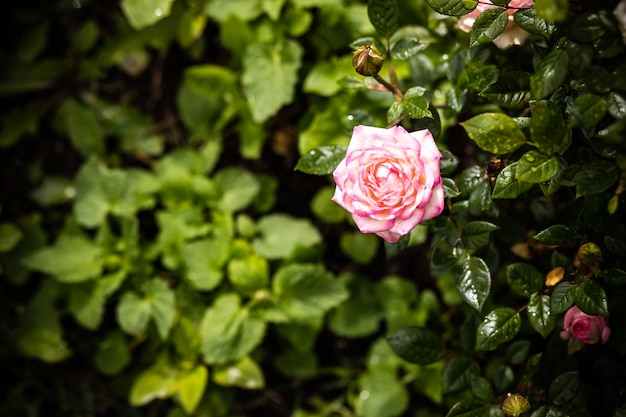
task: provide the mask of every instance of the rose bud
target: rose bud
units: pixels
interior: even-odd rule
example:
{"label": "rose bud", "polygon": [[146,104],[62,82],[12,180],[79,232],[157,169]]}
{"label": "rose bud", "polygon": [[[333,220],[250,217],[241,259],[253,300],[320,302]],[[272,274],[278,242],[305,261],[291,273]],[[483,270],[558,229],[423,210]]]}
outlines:
{"label": "rose bud", "polygon": [[505,417],[518,417],[530,410],[530,405],[528,401],[524,396],[517,394],[508,394],[506,399],[502,402],[502,409]]}
{"label": "rose bud", "polygon": [[607,342],[611,332],[609,326],[607,325],[604,317],[600,315],[589,315],[583,312],[576,306],[572,306],[565,314],[563,326],[564,330],[560,332],[560,339],[565,340],[573,338],[586,344],[596,344],[600,342],[603,344]]}
{"label": "rose bud", "polygon": [[353,52],[352,64],[358,74],[366,76],[372,76],[378,74],[383,65],[383,56],[373,43],[372,45],[363,45]]}

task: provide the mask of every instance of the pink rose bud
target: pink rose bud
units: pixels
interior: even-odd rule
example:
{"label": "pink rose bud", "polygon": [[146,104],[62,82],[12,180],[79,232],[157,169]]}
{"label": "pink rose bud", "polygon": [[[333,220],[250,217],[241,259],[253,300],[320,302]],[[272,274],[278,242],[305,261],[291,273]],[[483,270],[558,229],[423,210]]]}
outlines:
{"label": "pink rose bud", "polygon": [[572,337],[586,344],[595,344],[599,342],[603,344],[607,342],[611,332],[603,316],[599,315],[589,315],[581,311],[577,306],[572,306],[566,313],[564,319],[564,330],[559,333],[562,340],[567,340]]}
{"label": "pink rose bud", "polygon": [[[531,34],[515,24],[513,14],[521,9],[531,8],[534,4],[534,0],[511,0],[508,5],[508,22],[504,31],[492,41],[499,49],[504,49],[513,45],[522,45]],[[485,0],[484,2],[479,2],[478,6],[471,12],[463,17],[457,22],[456,27],[466,32],[470,32],[476,19],[481,13],[489,8],[498,7],[489,1]]]}
{"label": "pink rose bud", "polygon": [[390,242],[397,242],[401,236],[407,234],[417,225],[440,214],[444,206],[444,194],[439,162],[442,156],[436,145],[432,135],[427,129],[409,133],[400,125],[387,129],[360,125],[355,127],[345,157],[333,173],[336,187],[332,200],[346,209],[352,216],[358,228],[364,233],[374,233]]}

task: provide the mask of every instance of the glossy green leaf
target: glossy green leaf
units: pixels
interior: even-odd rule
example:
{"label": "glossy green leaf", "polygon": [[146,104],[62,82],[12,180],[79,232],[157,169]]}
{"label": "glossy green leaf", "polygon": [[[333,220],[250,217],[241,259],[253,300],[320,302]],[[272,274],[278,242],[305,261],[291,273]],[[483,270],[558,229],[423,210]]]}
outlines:
{"label": "glossy green leaf", "polygon": [[578,96],[569,107],[570,125],[574,127],[578,127],[589,128],[594,126],[600,122],[604,116],[607,110],[607,104],[603,98],[594,94],[586,93]]}
{"label": "glossy green leaf", "polygon": [[501,344],[512,340],[518,333],[521,327],[521,319],[519,313],[514,309],[506,307],[501,307],[490,312],[483,320],[480,324],[477,330],[476,346],[476,350],[480,350],[484,351],[495,350]]}
{"label": "glossy green leaf", "polygon": [[607,112],[616,119],[622,119],[626,118],[626,98],[624,95],[617,92],[611,92],[607,95],[606,100]]}
{"label": "glossy green leaf", "polygon": [[527,106],[531,98],[530,83],[530,73],[519,71],[513,71],[504,74],[500,74],[494,83],[490,83],[486,89],[482,90],[481,95],[494,103],[507,108],[521,108]]}
{"label": "glossy green leaf", "polygon": [[532,183],[541,183],[552,179],[557,175],[560,170],[560,166],[558,158],[546,155],[537,151],[531,150],[523,155],[518,162],[517,173],[517,179],[520,181]]}
{"label": "glossy green leaf", "polygon": [[468,257],[468,258],[462,265],[462,269],[455,276],[457,290],[462,299],[476,310],[480,312],[489,294],[491,286],[491,275],[485,262],[480,257]]}
{"label": "glossy green leaf", "polygon": [[550,385],[548,393],[549,396],[556,405],[560,405],[562,406],[570,403],[575,399],[579,389],[580,381],[579,371],[570,371],[559,375],[554,379]]}
{"label": "glossy green leaf", "polygon": [[508,14],[505,8],[493,7],[485,10],[478,16],[472,26],[470,37],[470,47],[474,47],[480,45],[489,43],[503,32],[507,25],[508,21]]}
{"label": "glossy green leaf", "polygon": [[491,407],[490,404],[473,398],[471,399],[465,399],[460,401],[453,405],[445,417],[486,417],[490,416],[489,411]]}
{"label": "glossy green leaf", "polygon": [[121,4],[122,10],[132,27],[136,30],[141,30],[153,24],[169,15],[174,1],[172,0],[122,0]]}
{"label": "glossy green leaf", "polygon": [[528,303],[527,314],[531,326],[540,334],[545,338],[553,331],[556,325],[556,316],[551,313],[551,300],[549,295],[536,293],[531,295]]}
{"label": "glossy green leaf", "polygon": [[396,0],[368,0],[367,8],[369,20],[380,35],[385,38],[389,38],[399,29],[399,12]]}
{"label": "glossy green leaf", "polygon": [[544,278],[543,274],[530,264],[521,262],[507,265],[504,269],[504,276],[512,291],[518,295],[527,298],[541,290],[544,284]]}
{"label": "glossy green leaf", "polygon": [[520,27],[530,33],[542,36],[545,38],[549,39],[556,29],[556,26],[552,23],[543,18],[539,17],[534,7],[529,9],[521,10],[513,14],[515,23]]}
{"label": "glossy green leaf", "polygon": [[471,12],[477,7],[478,1],[474,0],[427,0],[428,5],[438,12],[445,15],[456,16],[461,16],[467,14]]}
{"label": "glossy green leaf", "polygon": [[429,108],[429,103],[427,99],[421,95],[414,94],[410,94],[410,92],[407,92],[404,97],[404,101],[402,103],[402,109],[413,119],[432,118],[433,116]]}
{"label": "glossy green leaf", "polygon": [[557,224],[549,227],[540,232],[533,236],[534,239],[542,243],[549,245],[560,245],[570,243],[574,241],[580,237],[578,233],[566,226],[561,224]]}
{"label": "glossy green leaf", "polygon": [[578,291],[574,291],[574,303],[584,312],[590,315],[609,315],[607,296],[605,291],[600,284],[596,281],[585,279],[578,284]]}
{"label": "glossy green leaf", "polygon": [[545,98],[551,94],[564,83],[568,73],[569,59],[567,52],[561,49],[555,49],[539,61],[536,66],[535,71],[530,80],[531,89],[533,96],[537,99]]}
{"label": "glossy green leaf", "polygon": [[556,286],[552,292],[551,297],[550,305],[551,313],[555,315],[562,313],[566,311],[573,305],[575,296],[576,288],[570,281],[563,281],[556,285]]}
{"label": "glossy green leaf", "polygon": [[548,155],[565,151],[570,142],[570,133],[561,111],[558,106],[548,101],[543,100],[531,102],[531,106],[530,132],[532,141],[540,151]]}
{"label": "glossy green leaf", "polygon": [[619,175],[617,167],[611,162],[603,160],[599,160],[597,161],[583,165],[581,170],[574,176],[574,181],[576,185],[576,197],[592,195],[600,193],[610,188],[617,180]]}
{"label": "glossy green leaf", "polygon": [[259,123],[265,122],[279,110],[284,105],[292,101],[295,91],[295,85],[298,79],[297,72],[301,65],[303,51],[301,46],[296,41],[286,40],[280,43],[268,42],[261,42],[250,45],[244,55],[244,71],[242,77],[243,89],[254,120]]}
{"label": "glossy green leaf", "polygon": [[514,162],[503,169],[498,175],[495,185],[493,189],[492,198],[503,198],[510,199],[515,198],[524,193],[532,188],[533,183],[529,182],[522,182],[517,179],[517,175],[519,163],[518,162]]}
{"label": "glossy green leaf", "polygon": [[311,150],[302,156],[298,161],[294,169],[301,171],[307,174],[318,175],[327,175],[332,173],[343,159],[344,159],[347,148],[345,146],[329,145],[321,146]]}
{"label": "glossy green leaf", "polygon": [[444,177],[443,179],[444,195],[445,198],[453,198],[458,197],[461,193],[456,184],[451,178],[448,178]]}
{"label": "glossy green leaf", "polygon": [[464,128],[471,139],[483,150],[496,154],[510,153],[517,149],[525,143],[526,139],[522,131],[511,117],[501,113],[483,113],[472,118],[464,122],[460,123]]}
{"label": "glossy green leaf", "polygon": [[461,232],[462,240],[465,247],[470,253],[489,244],[491,231],[492,232],[499,229],[499,227],[492,223],[485,221],[471,221],[462,226]]}
{"label": "glossy green leaf", "polygon": [[470,387],[472,376],[478,376],[480,373],[480,367],[475,359],[465,356],[454,356],[447,364],[443,372],[443,388],[444,394],[448,394],[458,392],[466,389]]}
{"label": "glossy green leaf", "polygon": [[415,38],[402,38],[394,44],[391,50],[392,58],[395,60],[403,61],[414,57],[422,50],[427,46],[419,40]]}
{"label": "glossy green leaf", "polygon": [[470,88],[480,93],[487,89],[492,85],[497,82],[499,75],[499,69],[494,65],[487,65],[479,63],[471,62],[460,75],[458,83],[460,88],[467,89],[465,88]]}
{"label": "glossy green leaf", "polygon": [[394,351],[401,357],[409,362],[424,365],[436,362],[442,358],[445,352],[445,344],[439,335],[427,329],[418,327],[406,327],[395,332],[387,336],[386,339]]}

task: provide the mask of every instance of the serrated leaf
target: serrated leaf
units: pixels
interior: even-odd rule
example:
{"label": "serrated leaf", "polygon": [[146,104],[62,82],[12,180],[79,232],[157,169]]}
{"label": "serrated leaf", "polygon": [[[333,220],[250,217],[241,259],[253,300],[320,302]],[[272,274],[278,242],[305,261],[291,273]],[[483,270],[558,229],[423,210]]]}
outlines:
{"label": "serrated leaf", "polygon": [[300,68],[303,53],[302,46],[293,40],[286,40],[282,43],[264,42],[252,44],[246,50],[243,61],[244,69],[242,77],[243,88],[255,122],[262,123],[277,113],[280,108],[293,100],[298,69]]}
{"label": "serrated leaf", "polygon": [[532,97],[530,89],[530,73],[519,71],[500,74],[496,82],[491,84],[480,94],[495,104],[508,108],[524,108]]}
{"label": "serrated leaf", "polygon": [[536,11],[533,7],[525,10],[521,10],[513,14],[514,22],[520,27],[530,33],[542,36],[545,38],[549,39],[556,29],[555,25],[538,16]]}
{"label": "serrated leaf", "polygon": [[507,25],[508,21],[508,14],[505,8],[493,7],[485,10],[478,16],[472,26],[470,37],[470,47],[474,47],[479,45],[486,44],[490,42],[503,32]]}
{"label": "serrated leaf", "polygon": [[551,314],[556,315],[564,312],[572,306],[574,302],[574,295],[577,288],[569,281],[561,281],[553,290],[551,296],[550,304]]}
{"label": "serrated leaf", "polygon": [[510,199],[515,198],[524,193],[532,188],[533,184],[529,182],[522,182],[517,179],[518,162],[514,162],[503,169],[498,175],[492,194],[492,198],[505,198]]}
{"label": "serrated leaf", "polygon": [[553,225],[533,236],[534,239],[542,243],[549,245],[560,245],[573,242],[580,237],[577,232],[564,225],[559,224],[557,225]]}
{"label": "serrated leaf", "polygon": [[429,6],[438,12],[445,15],[454,16],[460,16],[468,14],[474,10],[478,4],[478,0],[426,0]]}
{"label": "serrated leaf", "polygon": [[542,289],[544,282],[544,278],[541,272],[531,265],[529,264],[520,262],[507,265],[504,270],[504,275],[506,280],[513,292],[523,297],[529,297]]}
{"label": "serrated leaf", "polygon": [[552,93],[564,83],[568,72],[569,58],[567,52],[561,49],[555,49],[538,62],[535,69],[535,73],[531,75],[530,83],[533,96],[538,99],[543,99]]}
{"label": "serrated leaf", "polygon": [[506,307],[502,307],[491,311],[483,320],[478,327],[477,332],[476,344],[475,349],[484,351],[495,350],[501,344],[511,340],[517,335],[521,327],[521,319],[519,313],[514,309]]}
{"label": "serrated leaf", "polygon": [[100,275],[104,265],[103,249],[98,246],[83,236],[61,236],[53,246],[43,248],[35,252],[24,258],[23,262],[28,268],[52,275],[60,282],[69,283],[77,283],[87,281],[94,279]]}
{"label": "serrated leaf", "polygon": [[551,306],[550,308],[551,300],[549,295],[534,293],[530,298],[527,309],[527,316],[532,327],[545,339],[552,331],[556,324],[556,316],[551,314]]}
{"label": "serrated leaf", "polygon": [[409,362],[424,365],[436,362],[442,358],[445,352],[445,345],[440,336],[427,329],[413,326],[401,329],[387,336],[386,339],[396,354]]}
{"label": "serrated leaf", "polygon": [[483,113],[472,118],[464,122],[460,123],[466,131],[469,137],[483,150],[496,154],[503,154],[512,152],[527,142],[522,131],[511,117],[501,113]]}
{"label": "serrated leaf", "polygon": [[491,286],[491,276],[488,268],[485,262],[480,257],[471,257],[463,264],[461,271],[455,275],[456,284],[457,290],[462,299],[475,309],[480,312],[485,301],[489,294]]}
{"label": "serrated leaf", "polygon": [[557,175],[560,170],[560,166],[558,158],[546,155],[537,151],[531,150],[523,155],[518,162],[517,173],[516,178],[520,181],[532,183],[539,183],[551,180]]}
{"label": "serrated leaf", "polygon": [[595,281],[584,279],[578,285],[578,290],[574,292],[574,303],[584,312],[590,315],[609,315],[607,300],[607,296],[605,290]]}
{"label": "serrated leaf", "polygon": [[430,118],[434,117],[429,109],[429,104],[428,100],[424,97],[420,95],[413,95],[411,96],[405,96],[403,103],[403,111],[407,113],[412,119]]}
{"label": "serrated leaf", "polygon": [[335,145],[328,145],[324,146],[320,146],[311,150],[301,157],[293,170],[298,170],[310,175],[327,175],[332,173],[343,159],[345,155],[347,147]]}
{"label": "serrated leaf", "polygon": [[571,126],[576,127],[589,128],[593,127],[601,121],[605,114],[607,109],[607,105],[604,99],[597,95],[589,93],[585,93],[578,96],[568,108],[570,118],[569,122]]}
{"label": "serrated leaf", "polygon": [[532,116],[530,120],[530,132],[532,141],[540,151],[548,155],[565,151],[570,142],[569,130],[560,109],[552,102],[543,100],[530,103]]}
{"label": "serrated leaf", "polygon": [[378,33],[383,37],[388,39],[399,29],[399,12],[396,0],[368,0],[368,8],[367,6],[368,16],[370,21]]}

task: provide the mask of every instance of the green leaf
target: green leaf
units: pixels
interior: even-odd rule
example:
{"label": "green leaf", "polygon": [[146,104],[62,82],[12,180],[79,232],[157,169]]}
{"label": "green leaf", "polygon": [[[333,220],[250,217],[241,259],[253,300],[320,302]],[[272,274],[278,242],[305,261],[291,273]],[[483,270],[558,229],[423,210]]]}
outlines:
{"label": "green leaf", "polygon": [[552,292],[551,296],[550,307],[551,312],[554,316],[564,312],[568,309],[573,305],[576,288],[570,281],[563,281],[558,283]]}
{"label": "green leaf", "polygon": [[444,394],[448,394],[462,391],[470,387],[472,376],[478,376],[480,373],[480,367],[474,359],[466,356],[454,356],[447,364],[443,373],[443,390]]}
{"label": "green leaf", "polygon": [[319,371],[317,361],[318,363],[317,356],[311,351],[302,352],[295,350],[288,350],[275,359],[275,364],[278,370],[287,376],[299,379],[310,378],[316,376]]}
{"label": "green leaf", "polygon": [[202,398],[206,388],[208,379],[208,368],[200,363],[192,369],[184,372],[180,372],[176,381],[176,386],[177,396],[182,407],[188,415],[193,415],[199,403]]}
{"label": "green leaf", "polygon": [[391,50],[392,58],[399,61],[407,60],[411,58],[416,56],[419,52],[425,48],[425,44],[418,39],[414,38],[402,38],[396,42],[393,46]]}
{"label": "green leaf", "polygon": [[243,61],[244,69],[242,77],[243,89],[255,121],[259,123],[264,122],[277,113],[282,106],[292,102],[295,90],[295,85],[298,79],[297,72],[301,65],[303,51],[301,46],[296,41],[286,40],[282,43],[264,42],[252,44],[246,50]]}
{"label": "green leaf", "polygon": [[521,327],[521,319],[519,313],[514,309],[506,307],[500,307],[490,312],[483,320],[480,324],[477,330],[477,336],[475,349],[481,351],[495,350],[501,344],[512,340],[517,334]]}
{"label": "green leaf", "polygon": [[169,15],[174,1],[172,0],[121,0],[121,7],[124,14],[133,28],[138,31],[150,26]]}
{"label": "green leaf", "polygon": [[97,329],[101,325],[105,310],[105,305],[109,296],[116,291],[121,285],[127,274],[126,270],[122,270],[100,277],[95,283],[84,286],[80,285],[74,286],[69,290],[69,303],[68,307],[79,324],[88,329],[93,330]]}
{"label": "green leaf", "polygon": [[549,156],[534,150],[531,150],[523,155],[518,162],[517,173],[517,178],[519,181],[533,183],[541,183],[552,179],[557,175],[560,170],[559,158]]}
{"label": "green leaf", "polygon": [[307,154],[308,152],[321,146],[326,146],[335,145],[347,147],[349,141],[349,137],[346,133],[340,117],[337,117],[338,112],[345,111],[337,105],[330,105],[322,111],[315,112],[313,119],[309,125],[300,135],[298,142],[298,149],[301,155]]}
{"label": "green leaf", "polygon": [[478,4],[478,0],[426,0],[429,6],[438,12],[445,15],[454,16],[460,16],[468,14],[474,10]]}
{"label": "green leaf", "polygon": [[146,404],[155,399],[163,399],[168,398],[175,394],[176,390],[176,383],[177,371],[169,365],[158,363],[140,373],[134,381],[130,389],[129,398],[130,404],[134,406],[141,406]]}
{"label": "green leaf", "polygon": [[559,375],[554,379],[550,385],[548,393],[549,396],[556,405],[562,406],[571,403],[576,397],[579,389],[580,379],[578,371],[571,371]]}
{"label": "green leaf", "polygon": [[581,236],[575,231],[564,225],[558,224],[549,227],[546,229],[533,236],[534,239],[542,243],[549,245],[560,245],[570,243],[576,240]]}
{"label": "green leaf", "polygon": [[490,404],[476,399],[468,399],[462,400],[453,405],[445,417],[485,417],[489,416],[489,409],[491,408]]}
{"label": "green leaf", "polygon": [[[321,243],[322,238],[320,233],[309,220],[302,218],[296,218],[286,214],[274,213],[265,216],[260,219],[257,224],[257,229],[260,235],[252,243],[255,250],[258,254],[269,259],[275,259],[286,258],[290,256],[295,252],[297,248],[308,248]],[[289,230],[289,234],[284,232]]]}
{"label": "green leaf", "polygon": [[207,15],[219,22],[222,23],[232,16],[236,17],[242,22],[248,22],[258,17],[263,13],[262,2],[260,1],[238,0],[214,0],[207,3],[206,2],[205,11]]}
{"label": "green leaf", "polygon": [[507,108],[522,108],[527,106],[529,101],[532,97],[530,89],[530,73],[519,71],[514,71],[503,74],[500,74],[497,80],[481,92],[481,95],[494,103]]}
{"label": "green leaf", "polygon": [[399,28],[399,12],[396,0],[368,0],[367,10],[369,19],[376,30],[383,38],[389,39]]}
{"label": "green leaf", "polygon": [[570,125],[576,127],[588,128],[593,127],[601,121],[607,110],[607,104],[603,98],[594,94],[586,93],[578,96],[569,107]]}
{"label": "green leaf", "polygon": [[200,334],[202,342],[202,353],[206,364],[224,364],[228,362],[241,359],[250,353],[261,341],[265,334],[266,326],[264,321],[251,315],[249,309],[241,307],[241,298],[233,293],[224,293],[215,299],[211,306],[207,308],[200,324]]}
{"label": "green leaf", "polygon": [[508,21],[508,14],[505,8],[493,7],[485,10],[477,17],[472,27],[470,35],[470,47],[474,47],[479,45],[486,44],[490,42],[503,32],[507,25]]}
{"label": "green leaf", "polygon": [[521,10],[513,14],[514,22],[520,27],[530,33],[542,36],[547,39],[549,39],[556,29],[555,25],[538,16],[536,11],[533,7],[525,10]]}
{"label": "green leaf", "polygon": [[510,153],[517,149],[525,143],[526,139],[522,131],[511,117],[501,113],[483,113],[472,118],[464,122],[460,123],[466,131],[470,138],[483,150],[496,154]]}
{"label": "green leaf", "polygon": [[23,235],[22,231],[16,226],[10,223],[0,223],[0,252],[6,252],[10,251],[17,246]]}
{"label": "green leaf", "polygon": [[134,292],[128,291],[123,294],[117,307],[117,319],[121,329],[127,333],[133,335],[139,335],[145,331],[150,318],[152,318],[157,328],[157,330],[162,340],[166,340],[169,334],[174,318],[176,310],[174,293],[169,287],[166,282],[160,279],[154,279],[146,282],[143,298]]}
{"label": "green leaf", "polygon": [[345,301],[349,296],[344,283],[338,280],[321,266],[309,264],[289,264],[277,270],[272,281],[272,292],[276,298],[277,305],[289,316],[295,319],[303,319],[320,317],[327,311]]}
{"label": "green leaf", "polygon": [[532,141],[540,151],[548,155],[565,151],[570,142],[570,132],[560,110],[557,105],[552,102],[543,100],[531,102],[531,110],[532,116],[530,120],[530,132]]}
{"label": "green leaf", "polygon": [[213,380],[218,384],[224,386],[231,386],[249,389],[262,389],[265,385],[265,381],[262,370],[254,360],[247,356],[234,363],[235,364],[216,365],[213,376]]}
{"label": "green leaf", "polygon": [[535,0],[534,5],[538,16],[548,21],[554,22],[558,22],[562,21],[566,19],[569,8],[569,0]]}
{"label": "green leaf", "polygon": [[376,255],[379,247],[380,240],[375,235],[362,233],[358,232],[347,232],[342,234],[340,238],[340,247],[343,253],[358,263],[364,264],[365,265],[370,263]]}
{"label": "green leaf", "polygon": [[446,198],[453,198],[457,197],[462,194],[461,193],[453,179],[445,177],[443,178],[444,196]]}
{"label": "green leaf", "polygon": [[524,193],[532,188],[533,184],[529,182],[523,182],[518,180],[517,177],[519,164],[518,162],[514,162],[503,169],[498,175],[495,185],[493,189],[492,198],[503,198],[510,199],[515,198]]}
{"label": "green leaf", "polygon": [[246,295],[251,294],[260,289],[266,288],[269,282],[269,274],[270,268],[267,260],[263,257],[255,254],[252,254],[242,259],[233,259],[229,261],[227,269],[228,274],[228,278],[240,294]]}
{"label": "green leaf", "polygon": [[436,362],[444,356],[445,352],[445,344],[439,335],[425,328],[415,327],[406,327],[391,334],[386,337],[389,344],[397,355],[409,362],[424,365]]}
{"label": "green leaf", "polygon": [[464,262],[461,270],[455,276],[457,290],[462,299],[476,310],[480,312],[489,294],[491,286],[491,275],[486,264],[481,258],[472,256]]}
{"label": "green leaf", "polygon": [[553,330],[556,324],[556,316],[551,314],[551,299],[549,295],[545,294],[540,294],[534,293],[530,298],[527,309],[528,318],[531,325],[543,338],[546,338]]}
{"label": "green leaf", "polygon": [[102,155],[105,149],[101,126],[99,124],[95,114],[92,110],[72,99],[66,99],[59,108],[57,115],[70,140],[75,148],[84,156],[88,157],[94,155]]}
{"label": "green leaf", "polygon": [[222,237],[217,238],[207,238],[185,243],[182,247],[181,253],[183,264],[186,270],[186,277],[193,287],[199,290],[206,291],[213,289],[223,280],[223,267],[228,260],[230,254],[231,246],[230,240]]}
{"label": "green leaf", "polygon": [[537,99],[543,99],[555,91],[564,83],[568,73],[569,59],[567,52],[561,49],[555,49],[539,61],[536,66],[535,71],[530,80],[532,94]]}
{"label": "green leaf", "polygon": [[123,333],[119,331],[113,331],[99,344],[94,361],[99,371],[106,375],[117,375],[126,367],[131,360],[131,357],[129,345]]}
{"label": "green leaf", "polygon": [[358,396],[355,400],[354,406],[356,415],[367,417],[391,417],[400,415],[407,409],[409,402],[409,397],[406,386],[398,380],[395,372],[386,368],[374,368],[360,375],[358,382],[358,387],[360,392],[367,392],[368,396]]}
{"label": "green leaf", "polygon": [[18,335],[16,341],[17,346],[24,355],[37,358],[47,363],[57,363],[62,361],[69,357],[72,353],[60,330],[36,327],[23,332]]}
{"label": "green leaf", "polygon": [[583,165],[581,170],[574,176],[574,181],[576,185],[576,198],[600,193],[610,188],[617,180],[619,176],[619,172],[615,164],[611,162],[602,160]]}
{"label": "green leaf", "polygon": [[345,77],[353,76],[354,72],[351,62],[351,57],[348,55],[339,59],[334,57],[332,59],[317,61],[308,73],[304,80],[302,89],[306,93],[311,93],[326,97],[331,97],[338,93],[341,89],[340,81]]}
{"label": "green leaf", "polygon": [[507,265],[504,270],[504,276],[512,291],[516,294],[527,298],[541,290],[544,284],[544,278],[543,274],[530,264],[524,263],[512,263],[514,264]]}
{"label": "green leaf", "polygon": [[626,118],[626,98],[624,95],[617,92],[610,92],[606,98],[606,102],[607,110],[610,115],[616,119],[622,119]]}
{"label": "green leaf", "polygon": [[43,248],[24,258],[23,262],[28,268],[52,275],[60,282],[69,283],[75,283],[87,281],[97,278],[102,272],[104,261],[103,250],[83,236],[63,235],[57,241],[54,246]]}
{"label": "green leaf", "polygon": [[402,103],[402,107],[403,111],[409,115],[413,119],[431,118],[434,116],[429,109],[429,104],[428,100],[424,96],[416,94],[411,94],[409,89],[405,95]]}
{"label": "green leaf", "polygon": [[487,221],[471,221],[465,224],[464,224],[461,230],[462,241],[466,249],[471,252],[483,247],[489,244],[491,231],[492,232],[499,229],[499,227]]}
{"label": "green leaf", "polygon": [[482,63],[474,62],[471,61],[459,77],[458,86],[463,89],[470,88],[479,92],[481,92],[487,89],[493,84],[497,82],[499,75],[499,69],[494,65],[486,65]]}
{"label": "green leaf", "polygon": [[350,292],[350,298],[331,311],[328,321],[328,325],[333,332],[339,336],[351,338],[369,336],[378,330],[380,321],[382,317],[379,301],[376,296],[376,290],[373,284],[366,282],[360,282],[359,277],[357,277],[351,281]]}
{"label": "green leaf", "polygon": [[324,175],[331,174],[345,157],[346,150],[346,146],[329,145],[325,146],[321,146],[311,150],[301,157],[297,163],[294,169],[299,170],[307,174],[316,175]]}
{"label": "green leaf", "polygon": [[260,184],[252,173],[236,167],[227,167],[217,172],[213,178],[215,184],[219,192],[221,193],[217,204],[218,209],[228,212],[233,212],[241,210],[247,207],[259,193],[260,189]]}
{"label": "green leaf", "polygon": [[331,200],[334,194],[334,188],[330,186],[326,186],[319,189],[312,199],[310,206],[312,213],[318,218],[324,222],[333,224],[342,222],[346,218],[347,212],[340,206]]}
{"label": "green leaf", "polygon": [[590,315],[608,315],[609,313],[607,301],[607,296],[605,290],[595,281],[588,279],[583,279],[578,286],[578,291],[574,291],[574,303],[584,312]]}

